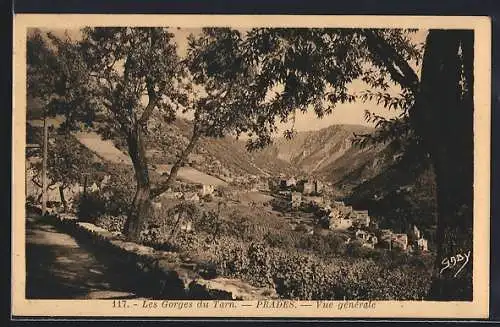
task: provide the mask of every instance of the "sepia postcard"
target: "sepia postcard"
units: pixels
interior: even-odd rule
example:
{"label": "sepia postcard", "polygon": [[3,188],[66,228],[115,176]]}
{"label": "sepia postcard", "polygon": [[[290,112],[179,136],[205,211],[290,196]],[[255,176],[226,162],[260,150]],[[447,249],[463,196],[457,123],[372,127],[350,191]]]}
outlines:
{"label": "sepia postcard", "polygon": [[297,318],[488,318],[489,306],[491,23],[488,17],[428,16],[154,15],[19,14],[14,16],[13,85],[12,270],[12,315],[16,317]]}

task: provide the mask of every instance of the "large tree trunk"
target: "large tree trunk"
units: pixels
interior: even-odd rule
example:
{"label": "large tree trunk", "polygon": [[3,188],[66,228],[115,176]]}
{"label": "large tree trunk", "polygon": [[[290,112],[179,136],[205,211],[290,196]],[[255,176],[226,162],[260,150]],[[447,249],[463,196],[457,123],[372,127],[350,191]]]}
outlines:
{"label": "large tree trunk", "polygon": [[[472,201],[473,179],[473,111],[472,73],[473,31],[431,30],[427,38],[422,70],[421,84],[415,107],[410,113],[413,126],[417,134],[421,136],[426,148],[430,153],[436,175],[438,216],[436,239],[438,248],[429,298],[433,300],[472,300],[472,228],[473,224]],[[471,251],[468,264],[457,274],[464,261],[448,269],[442,270],[446,265],[442,261],[458,254],[463,256]]]}
{"label": "large tree trunk", "polygon": [[172,186],[175,181],[180,168],[182,167],[190,153],[193,151],[197,143],[201,136],[201,134],[195,131],[194,131],[191,138],[189,143],[183,151],[178,159],[171,169],[168,176],[167,180],[158,187],[151,192],[151,198],[154,198],[167,190]]}
{"label": "large tree trunk", "polygon": [[130,155],[134,168],[136,181],[136,192],[130,208],[128,217],[124,227],[124,234],[131,240],[138,240],[141,231],[151,212],[150,193],[150,185],[149,174],[141,124],[136,124],[129,132],[127,139],[129,155]]}

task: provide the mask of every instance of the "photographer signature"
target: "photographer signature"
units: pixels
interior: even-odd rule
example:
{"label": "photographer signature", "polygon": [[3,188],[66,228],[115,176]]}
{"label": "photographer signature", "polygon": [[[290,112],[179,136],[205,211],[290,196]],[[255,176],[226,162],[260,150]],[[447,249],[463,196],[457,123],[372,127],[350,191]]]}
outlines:
{"label": "photographer signature", "polygon": [[459,254],[455,254],[457,255],[448,258],[448,257],[442,260],[441,264],[445,266],[440,270],[440,274],[447,269],[451,268],[455,266],[459,263],[465,261],[457,271],[454,275],[453,277],[456,277],[460,272],[467,264],[469,260],[471,252],[470,249],[467,253]]}

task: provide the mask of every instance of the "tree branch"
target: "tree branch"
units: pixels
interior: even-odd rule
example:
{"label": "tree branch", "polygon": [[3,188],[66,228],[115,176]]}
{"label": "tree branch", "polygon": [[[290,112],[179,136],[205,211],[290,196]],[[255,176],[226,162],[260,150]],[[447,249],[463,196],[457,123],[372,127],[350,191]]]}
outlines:
{"label": "tree branch", "polygon": [[410,67],[408,63],[380,34],[373,30],[365,30],[364,32],[369,50],[378,56],[388,70],[392,78],[404,88],[410,89],[414,94],[418,94],[419,84],[419,79],[414,70]]}
{"label": "tree branch", "polygon": [[169,189],[175,180],[175,179],[180,168],[181,168],[188,156],[193,150],[198,141],[202,134],[194,127],[193,133],[189,143],[180,156],[177,161],[171,169],[168,178],[165,183],[161,184],[150,192],[150,198],[152,199],[163,193]]}

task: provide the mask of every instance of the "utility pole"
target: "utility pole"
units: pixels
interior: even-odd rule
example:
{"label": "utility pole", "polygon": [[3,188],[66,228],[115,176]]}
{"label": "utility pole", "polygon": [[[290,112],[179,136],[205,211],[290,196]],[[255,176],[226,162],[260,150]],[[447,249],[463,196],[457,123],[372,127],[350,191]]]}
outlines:
{"label": "utility pole", "polygon": [[42,173],[42,215],[45,215],[47,211],[47,163],[48,141],[48,125],[47,118],[45,115],[44,119],[43,132],[43,150]]}

